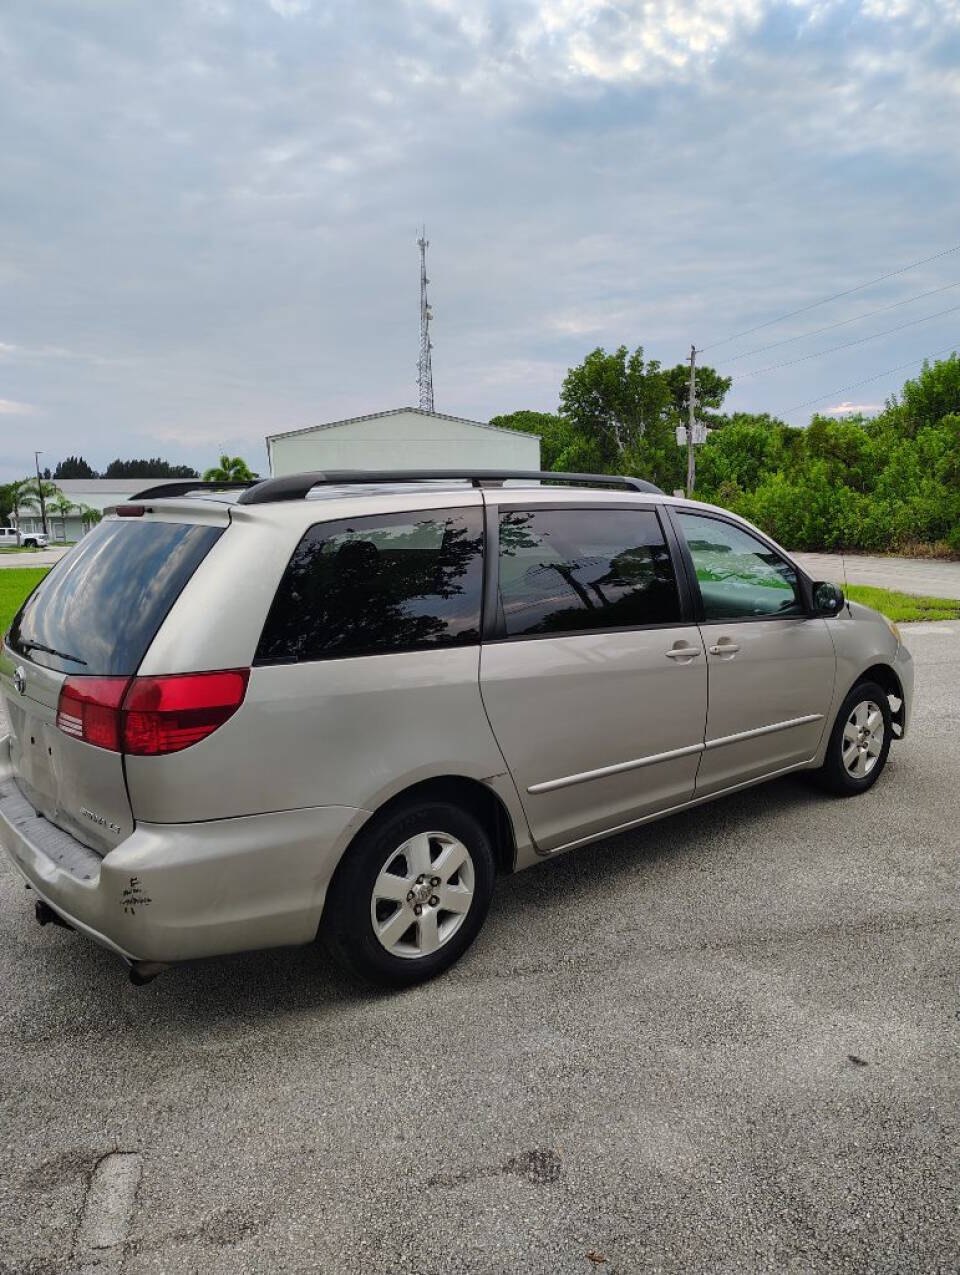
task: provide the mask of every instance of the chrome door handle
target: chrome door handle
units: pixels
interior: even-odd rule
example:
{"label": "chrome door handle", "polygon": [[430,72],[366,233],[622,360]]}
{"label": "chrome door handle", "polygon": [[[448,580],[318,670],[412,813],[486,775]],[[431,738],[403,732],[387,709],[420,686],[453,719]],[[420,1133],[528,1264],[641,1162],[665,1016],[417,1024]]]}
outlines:
{"label": "chrome door handle", "polygon": [[666,651],[665,654],[668,658],[675,659],[683,659],[690,660],[702,654],[700,648],[694,647],[675,647]]}
{"label": "chrome door handle", "polygon": [[740,650],[739,645],[731,642],[726,642],[714,645],[709,647],[709,653],[716,655],[730,655],[734,654]]}

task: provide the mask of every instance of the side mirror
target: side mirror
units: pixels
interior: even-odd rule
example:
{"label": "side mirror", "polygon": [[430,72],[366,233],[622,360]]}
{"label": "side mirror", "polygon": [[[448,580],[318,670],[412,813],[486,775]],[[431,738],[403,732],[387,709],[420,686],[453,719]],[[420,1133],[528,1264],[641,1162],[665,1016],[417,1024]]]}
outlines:
{"label": "side mirror", "polygon": [[842,589],[834,583],[826,581],[814,582],[812,592],[815,612],[819,615],[830,616],[837,615],[843,606],[845,599]]}

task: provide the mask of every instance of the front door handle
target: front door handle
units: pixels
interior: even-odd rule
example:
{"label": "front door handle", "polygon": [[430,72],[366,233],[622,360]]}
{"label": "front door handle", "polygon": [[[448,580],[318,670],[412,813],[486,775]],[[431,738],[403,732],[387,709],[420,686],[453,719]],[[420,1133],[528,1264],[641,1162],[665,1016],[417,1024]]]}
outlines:
{"label": "front door handle", "polygon": [[739,645],[730,641],[724,641],[720,643],[709,647],[709,652],[715,655],[722,656],[733,655],[740,650]]}
{"label": "front door handle", "polygon": [[701,654],[701,650],[699,647],[685,646],[676,646],[664,652],[668,658],[689,661]]}

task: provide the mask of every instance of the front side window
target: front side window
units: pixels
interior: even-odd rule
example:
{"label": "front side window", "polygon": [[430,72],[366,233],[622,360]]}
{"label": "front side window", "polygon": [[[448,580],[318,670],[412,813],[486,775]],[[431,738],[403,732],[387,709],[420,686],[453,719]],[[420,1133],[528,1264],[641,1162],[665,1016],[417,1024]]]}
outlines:
{"label": "front side window", "polygon": [[428,510],[361,517],[319,524],[308,530],[294,552],[274,600],[257,649],[256,663],[298,662],[479,643],[482,582],[482,516],[479,507],[453,510]]}
{"label": "front side window", "polygon": [[705,619],[731,619],[764,616],[789,616],[803,614],[803,609],[796,570],[779,555],[753,535],[738,527],[715,518],[681,512],[679,516],[693,561],[702,597]]}
{"label": "front side window", "polygon": [[594,509],[537,509],[501,513],[499,536],[499,586],[506,636],[514,636],[672,623],[680,621],[680,606],[671,559],[656,512],[651,510],[598,508]]}

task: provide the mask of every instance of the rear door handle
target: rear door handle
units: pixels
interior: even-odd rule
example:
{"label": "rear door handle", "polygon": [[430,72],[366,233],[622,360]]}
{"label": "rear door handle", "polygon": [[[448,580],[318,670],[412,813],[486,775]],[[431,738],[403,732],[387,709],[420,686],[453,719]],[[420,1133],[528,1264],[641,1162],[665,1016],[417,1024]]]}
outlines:
{"label": "rear door handle", "polygon": [[665,652],[666,657],[673,659],[691,660],[701,654],[701,649],[697,647],[673,647]]}
{"label": "rear door handle", "polygon": [[709,653],[716,655],[732,655],[740,650],[739,645],[732,642],[723,642],[709,647]]}

